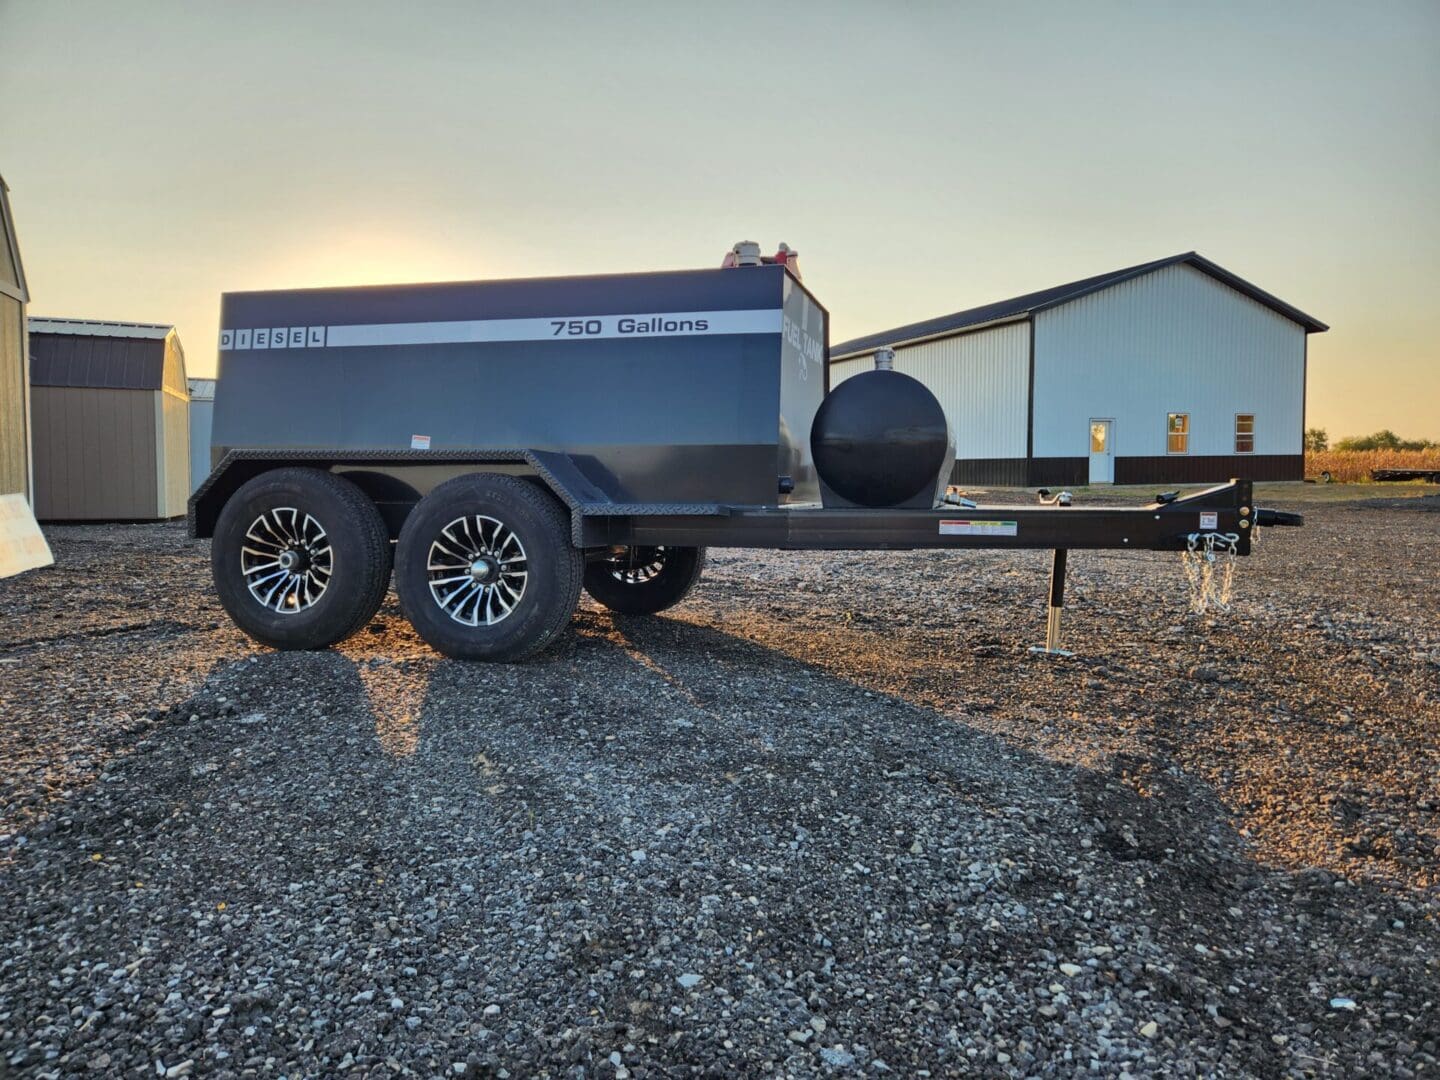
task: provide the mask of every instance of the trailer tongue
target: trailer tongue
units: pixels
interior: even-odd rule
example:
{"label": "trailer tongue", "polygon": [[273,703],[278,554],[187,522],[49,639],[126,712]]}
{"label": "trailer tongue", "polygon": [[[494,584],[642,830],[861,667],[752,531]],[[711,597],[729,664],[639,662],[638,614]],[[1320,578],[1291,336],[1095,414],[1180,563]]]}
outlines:
{"label": "trailer tongue", "polygon": [[1121,549],[1185,551],[1194,537],[1214,536],[1237,555],[1250,554],[1250,531],[1257,526],[1302,524],[1298,517],[1254,508],[1250,480],[1234,480],[1166,502],[1153,502],[1139,507],[1012,505],[943,506],[924,509],[747,507],[718,505],[698,514],[639,514],[616,517],[594,513],[597,507],[588,507],[581,543],[808,549],[855,550],[1013,548]]}
{"label": "trailer tongue", "polygon": [[748,547],[798,550],[1053,549],[1046,647],[1037,651],[1062,655],[1060,633],[1068,550],[1077,549],[1143,550],[1181,552],[1195,559],[1196,604],[1202,608],[1215,602],[1214,572],[1217,561],[1250,554],[1254,528],[1303,525],[1301,515],[1254,507],[1251,481],[1237,479],[1181,497],[1170,497],[1137,507],[1076,507],[1073,503],[1033,506],[946,505],[936,509],[826,509],[719,507],[707,515],[591,517],[584,533],[585,543],[637,547]]}
{"label": "trailer tongue", "polygon": [[1217,561],[1249,554],[1255,527],[1302,524],[1298,516],[1254,508],[1250,482],[1239,479],[1182,497],[1162,496],[1144,507],[1081,507],[1062,497],[1027,506],[982,506],[947,493],[955,443],[943,411],[925,386],[886,365],[826,391],[827,313],[798,280],[793,251],[765,260],[738,246],[724,269],[675,273],[233,294],[224,297],[211,475],[190,500],[192,534],[212,538],[212,564],[219,598],[238,625],[258,640],[279,648],[321,648],[365,626],[383,599],[392,574],[402,607],[422,637],[448,656],[506,661],[534,654],[564,629],[583,589],[616,612],[653,613],[680,602],[701,574],[706,546],[838,550],[1021,548],[1054,550],[1048,650],[1057,651],[1067,551],[1074,549],[1185,551],[1210,583]]}

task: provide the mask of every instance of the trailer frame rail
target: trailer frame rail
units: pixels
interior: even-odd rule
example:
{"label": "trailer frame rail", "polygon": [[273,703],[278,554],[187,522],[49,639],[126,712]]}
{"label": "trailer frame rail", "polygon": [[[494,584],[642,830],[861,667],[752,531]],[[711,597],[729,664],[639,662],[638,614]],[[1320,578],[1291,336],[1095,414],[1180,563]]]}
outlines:
{"label": "trailer frame rail", "polygon": [[655,545],[835,550],[991,549],[1091,549],[1181,551],[1189,548],[1192,536],[1212,533],[1234,537],[1235,554],[1249,555],[1251,531],[1262,518],[1254,506],[1251,481],[1238,479],[1168,501],[1155,501],[1140,507],[1086,507],[1047,505],[947,506],[937,509],[856,509],[721,507],[718,515],[647,515],[588,517],[582,525],[583,546],[620,545]]}

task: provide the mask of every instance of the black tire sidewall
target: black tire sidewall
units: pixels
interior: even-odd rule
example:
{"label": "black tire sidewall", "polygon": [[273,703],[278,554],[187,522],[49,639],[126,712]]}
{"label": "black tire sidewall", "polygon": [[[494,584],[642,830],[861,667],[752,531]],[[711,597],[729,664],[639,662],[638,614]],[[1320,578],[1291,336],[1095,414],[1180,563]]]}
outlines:
{"label": "black tire sidewall", "polygon": [[[353,497],[341,488],[349,482],[317,469],[278,469],[249,481],[228,500],[217,521],[211,549],[213,579],[221,604],[240,628],[259,642],[280,649],[312,649],[328,647],[355,632],[373,613],[377,574],[388,578],[389,544],[375,545],[375,523],[361,518],[368,510],[378,523],[378,513],[356,488]],[[264,608],[250,593],[240,572],[242,545],[250,525],[266,511],[289,506],[311,515],[323,528],[333,550],[333,571],[324,593],[313,606],[294,614],[283,614]]]}
{"label": "black tire sidewall", "polygon": [[585,574],[585,590],[594,599],[609,609],[620,614],[639,615],[655,614],[679,603],[687,596],[697,582],[705,562],[705,549],[689,547],[666,547],[661,570],[656,576],[644,582],[626,583],[616,579],[609,564],[602,561],[588,564]]}
{"label": "black tire sidewall", "polygon": [[[496,474],[472,474],[447,481],[421,500],[405,521],[396,549],[395,582],[402,608],[417,633],[436,650],[458,660],[519,660],[544,647],[570,618],[578,595],[580,553],[571,546],[559,504],[547,493],[518,478]],[[524,592],[512,613],[492,626],[470,626],[454,621],[431,596],[427,568],[430,546],[445,527],[458,518],[482,515],[499,521],[516,534],[525,551],[528,571]]]}

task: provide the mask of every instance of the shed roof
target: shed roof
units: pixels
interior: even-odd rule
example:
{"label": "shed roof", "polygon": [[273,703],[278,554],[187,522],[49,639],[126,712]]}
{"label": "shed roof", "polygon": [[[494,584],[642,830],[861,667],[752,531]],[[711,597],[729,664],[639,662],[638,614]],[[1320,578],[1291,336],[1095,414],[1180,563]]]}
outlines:
{"label": "shed roof", "polygon": [[59,334],[78,336],[92,336],[154,340],[163,340],[174,327],[169,324],[160,324],[98,320],[32,317],[27,320],[30,333]]}
{"label": "shed roof", "polygon": [[1326,331],[1328,326],[1192,251],[1083,279],[1036,292],[860,337],[832,346],[830,353],[832,360],[885,346],[944,336],[982,325],[1026,318],[1037,312],[1058,306],[1166,267],[1183,264],[1191,266],[1303,327],[1307,333]]}
{"label": "shed roof", "polygon": [[68,319],[34,318],[28,320],[30,335],[31,383],[35,386],[160,390],[165,384],[166,339],[173,330],[169,325]]}

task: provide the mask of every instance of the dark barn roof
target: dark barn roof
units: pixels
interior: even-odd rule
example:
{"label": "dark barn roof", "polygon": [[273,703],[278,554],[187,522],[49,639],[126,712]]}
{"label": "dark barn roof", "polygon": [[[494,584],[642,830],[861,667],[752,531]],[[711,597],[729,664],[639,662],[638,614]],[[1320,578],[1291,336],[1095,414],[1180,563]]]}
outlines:
{"label": "dark barn roof", "polygon": [[1303,327],[1307,333],[1326,331],[1328,326],[1192,251],[1118,270],[990,304],[860,337],[832,346],[830,356],[835,359],[905,342],[944,336],[988,323],[1023,318],[1169,266],[1181,264],[1189,265]]}
{"label": "dark barn roof", "polygon": [[30,318],[28,322],[30,335],[31,383],[35,386],[160,390],[164,386],[165,340],[173,328],[162,324],[104,322],[85,320]]}

